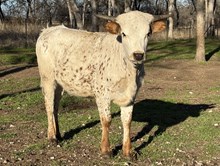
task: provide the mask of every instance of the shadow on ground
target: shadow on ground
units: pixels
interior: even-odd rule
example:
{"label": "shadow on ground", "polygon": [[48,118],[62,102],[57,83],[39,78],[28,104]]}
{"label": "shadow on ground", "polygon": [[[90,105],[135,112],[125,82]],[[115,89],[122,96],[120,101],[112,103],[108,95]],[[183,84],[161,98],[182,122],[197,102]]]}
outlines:
{"label": "shadow on ground", "polygon": [[[72,129],[69,131],[64,133],[64,135],[62,139],[65,140],[72,139],[74,135],[85,129],[93,127],[99,123],[100,123],[100,120],[95,120],[97,121],[93,121],[86,124],[84,126],[73,129]],[[113,118],[120,115],[120,111],[117,112],[112,114],[112,118]]]}
{"label": "shadow on ground", "polygon": [[207,54],[205,56],[206,61],[209,61],[213,55],[219,51],[220,51],[220,46],[215,49],[211,51]]}
{"label": "shadow on ground", "polygon": [[6,94],[0,94],[0,100],[4,98],[14,96],[18,94],[30,92],[33,92],[38,91],[42,88],[38,87],[34,87],[34,88],[27,89],[19,91]]}
{"label": "shadow on ground", "polygon": [[[188,117],[199,117],[201,112],[214,107],[214,105],[212,104],[194,104],[196,105],[190,104],[174,103],[157,100],[146,99],[139,102],[135,104],[133,112],[133,121],[142,122],[146,123],[142,129],[132,138],[132,142],[135,142],[146,135],[156,126],[158,126],[158,130],[151,136],[139,146],[135,148],[135,151],[139,154],[141,154],[141,149],[145,148],[147,146],[152,142],[154,138],[166,131],[166,129],[170,127],[178,124],[185,121]],[[120,149],[121,150],[122,149],[122,145],[117,145],[113,150],[113,155],[117,155]]]}
{"label": "shadow on ground", "polygon": [[14,72],[18,72],[29,68],[35,67],[38,65],[34,65],[28,64],[29,65],[24,65],[20,66],[12,67],[8,69],[2,70],[0,72],[0,77],[7,76],[5,75],[16,73]]}
{"label": "shadow on ground", "polygon": [[[147,146],[152,142],[154,138],[160,135],[164,132],[170,127],[178,124],[184,122],[187,118],[192,117],[199,117],[201,112],[208,110],[206,109],[214,108],[214,104],[192,104],[174,103],[157,100],[146,99],[139,102],[134,105],[133,116],[133,121],[142,122],[146,123],[142,129],[138,132],[136,134],[130,141],[135,142],[146,135],[156,126],[158,127],[158,130],[139,146],[134,149],[139,154],[141,154],[141,150]],[[83,126],[76,128],[70,130],[64,133],[62,140],[68,140],[73,138],[77,134],[83,130],[96,126],[101,120],[96,120],[88,123]],[[122,148],[122,144],[113,147],[113,156],[116,156]],[[112,114],[112,119],[120,115],[120,111]]]}
{"label": "shadow on ground", "polygon": [[214,105],[212,104],[191,104],[175,103],[167,102],[159,100],[153,100],[147,99],[139,102],[135,104],[133,115],[133,121],[144,122],[146,122],[146,125],[137,133],[135,137],[132,138],[132,142],[134,142],[141,138],[147,134],[152,130],[154,126],[158,126],[158,130],[155,132],[153,136],[150,136],[148,140],[143,142],[139,147],[136,147],[136,151],[138,152],[145,147],[151,143],[155,137],[161,134],[166,131],[166,129],[170,127],[178,124],[185,121],[188,117],[199,117],[201,112],[214,107]]}

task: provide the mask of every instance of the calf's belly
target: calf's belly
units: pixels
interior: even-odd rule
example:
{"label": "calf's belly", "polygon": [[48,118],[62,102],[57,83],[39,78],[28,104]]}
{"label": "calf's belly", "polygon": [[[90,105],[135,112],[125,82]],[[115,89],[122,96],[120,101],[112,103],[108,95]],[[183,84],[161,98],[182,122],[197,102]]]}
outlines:
{"label": "calf's belly", "polygon": [[59,85],[62,86],[62,87],[65,91],[71,95],[85,97],[93,96],[92,87],[90,82],[89,82],[84,79],[82,79],[80,80],[76,78],[72,78],[71,76],[68,77],[62,76],[58,77],[56,79]]}

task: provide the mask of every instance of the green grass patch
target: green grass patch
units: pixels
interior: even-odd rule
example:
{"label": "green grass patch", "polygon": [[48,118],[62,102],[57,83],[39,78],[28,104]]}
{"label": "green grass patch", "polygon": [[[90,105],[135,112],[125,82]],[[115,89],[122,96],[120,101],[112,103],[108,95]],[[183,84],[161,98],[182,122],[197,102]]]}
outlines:
{"label": "green grass patch", "polygon": [[0,64],[2,65],[19,64],[35,64],[36,62],[36,58],[35,49],[33,48],[17,48],[7,47],[5,48],[0,48]]}
{"label": "green grass patch", "polygon": [[[161,41],[157,42],[153,41],[152,42],[150,41],[148,45],[147,58],[148,61],[154,61],[162,59],[193,59],[195,58],[196,48],[196,40],[194,39],[190,39],[186,40],[181,40],[165,41]],[[220,47],[219,43],[219,39],[206,39],[205,47],[206,51],[206,55],[210,54],[210,56],[216,56],[219,60],[220,58],[220,50],[219,52]]]}
{"label": "green grass patch", "polygon": [[15,133],[4,133],[6,134],[2,134],[0,135],[0,139],[9,139],[14,138],[18,135]]}
{"label": "green grass patch", "polygon": [[[161,161],[163,165],[177,165],[176,161],[188,162],[196,159],[196,161],[207,161],[219,156],[220,147],[219,142],[219,122],[220,117],[219,110],[220,98],[219,94],[220,88],[218,84],[209,86],[201,91],[193,91],[193,93],[189,93],[192,87],[188,84],[181,87],[173,87],[167,90],[156,99],[148,99],[138,102],[134,108],[132,126],[132,147],[141,154],[138,158],[138,162],[143,164],[149,159],[152,165],[158,165]],[[72,97],[65,93],[60,103],[59,122],[61,134],[63,138],[59,148],[55,147],[52,148],[47,146],[46,134],[47,126],[47,118],[44,103],[43,95],[39,87],[40,81],[38,76],[27,78],[24,76],[20,78],[8,77],[0,80],[0,140],[2,144],[7,146],[9,140],[13,140],[19,147],[18,138],[21,144],[19,149],[14,148],[11,153],[17,158],[31,158],[34,153],[38,155],[43,152],[44,157],[50,159],[50,154],[56,152],[58,158],[71,159],[75,155],[81,157],[87,154],[95,164],[99,162],[97,155],[99,151],[101,136],[101,126],[95,100],[90,98]],[[195,50],[195,40],[175,40],[177,41],[159,42],[154,42],[149,45],[149,60],[176,59],[194,59]],[[113,117],[110,132],[110,136],[111,148],[117,152],[110,163],[117,163],[126,164],[121,157],[121,146],[123,134],[119,107],[112,103],[111,110]],[[0,59],[3,54],[17,56],[23,56],[20,54],[27,54],[35,50],[17,49],[10,48],[6,49],[0,49]],[[207,52],[214,50],[219,46],[215,40],[207,40]],[[55,157],[54,161],[46,161],[48,165],[53,164],[57,165],[60,161]],[[195,99],[200,95],[199,104],[194,103]],[[213,55],[219,57],[219,51]],[[8,64],[15,63],[11,59]],[[149,79],[147,83],[154,84]],[[88,161],[85,165],[93,162]],[[212,103],[216,104],[214,109]],[[26,142],[22,142],[24,137]],[[14,127],[10,127],[11,123]],[[64,165],[68,165],[63,161]]]}
{"label": "green grass patch", "polygon": [[[14,92],[15,93],[26,91],[29,89],[39,88],[40,82],[40,81],[39,77],[31,77],[29,78],[19,78],[13,79],[15,78],[1,79],[0,81],[0,85],[1,89],[0,90],[0,94],[10,94]],[[17,88],[14,87],[19,87]]]}
{"label": "green grass patch", "polygon": [[43,101],[43,97],[41,91],[36,91],[38,92],[29,92],[21,93],[14,95],[10,95],[1,99],[0,104],[0,109],[5,110],[22,110],[32,107],[30,106],[35,106],[41,104]]}

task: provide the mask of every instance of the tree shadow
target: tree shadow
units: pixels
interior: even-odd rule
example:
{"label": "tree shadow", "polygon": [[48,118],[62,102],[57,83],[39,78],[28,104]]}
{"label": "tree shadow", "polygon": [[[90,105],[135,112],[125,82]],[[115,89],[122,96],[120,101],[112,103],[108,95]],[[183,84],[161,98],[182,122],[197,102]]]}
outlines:
{"label": "tree shadow", "polygon": [[4,98],[14,96],[21,93],[32,92],[34,92],[40,90],[41,89],[38,85],[38,87],[27,89],[15,92],[6,94],[1,94],[0,96],[0,100]]}
{"label": "tree shadow", "polygon": [[[142,122],[146,123],[142,129],[132,138],[131,139],[132,142],[135,142],[143,137],[147,134],[156,126],[158,127],[157,131],[156,131],[145,141],[142,144],[135,148],[135,151],[139,154],[141,154],[141,149],[145,148],[147,146],[152,142],[154,138],[166,131],[166,129],[170,127],[178,124],[185,121],[188,117],[199,117],[201,112],[214,107],[214,105],[212,104],[199,104],[191,105],[193,104],[174,103],[157,100],[146,99],[139,102],[134,105],[133,113],[133,117],[132,119],[133,121]],[[118,154],[118,152],[122,149],[122,145],[121,144],[116,146],[113,150],[113,154],[114,156]]]}
{"label": "tree shadow", "polygon": [[[78,127],[74,129],[72,129],[64,133],[64,137],[63,135],[62,140],[68,140],[73,138],[73,136],[77,134],[83,130],[86,129],[93,127],[99,123],[100,123],[100,120],[96,120],[91,122],[90,122],[84,125],[85,126]],[[117,112],[112,114],[112,118],[113,118],[120,115],[120,111]]]}
{"label": "tree shadow", "polygon": [[[195,42],[191,42],[193,41],[191,39],[187,39],[185,40],[178,40],[170,41],[163,43],[163,45],[158,44],[157,42],[149,43],[149,45],[147,51],[147,55],[149,55],[153,53],[158,55],[151,58],[147,58],[146,62],[151,62],[160,60],[165,58],[172,57],[175,55],[175,57],[180,56],[186,55],[187,54],[191,54],[193,49],[194,51],[196,47]],[[193,58],[192,56],[189,58]],[[185,47],[180,47],[183,46]]]}
{"label": "tree shadow", "polygon": [[209,61],[214,54],[219,51],[220,51],[220,46],[215,49],[211,51],[207,54],[205,56],[205,60],[208,61]]}
{"label": "tree shadow", "polygon": [[10,68],[5,70],[1,70],[0,73],[0,77],[2,77],[6,75],[21,71],[29,68],[35,67],[38,65],[33,65],[29,64],[29,65],[18,66]]}
{"label": "tree shadow", "polygon": [[159,100],[154,100],[146,99],[135,104],[133,114],[133,121],[142,122],[146,122],[146,125],[137,133],[135,137],[132,138],[132,142],[134,142],[143,137],[147,134],[156,126],[158,126],[158,127],[157,131],[153,132],[155,133],[149,137],[148,140],[144,141],[142,144],[135,148],[135,149],[138,153],[144,148],[152,142],[154,138],[166,131],[169,127],[173,126],[185,121],[188,117],[199,117],[201,112],[214,107],[214,105],[212,104],[191,104],[175,103],[167,102]]}

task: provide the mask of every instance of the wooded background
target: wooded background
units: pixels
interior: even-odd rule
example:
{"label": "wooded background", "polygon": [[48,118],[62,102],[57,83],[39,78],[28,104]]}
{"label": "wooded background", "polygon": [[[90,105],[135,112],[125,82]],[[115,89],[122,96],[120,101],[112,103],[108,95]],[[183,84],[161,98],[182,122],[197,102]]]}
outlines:
{"label": "wooded background", "polygon": [[[167,20],[167,31],[155,36],[154,39],[164,39],[168,40],[184,38],[194,38],[200,35],[201,38],[208,37],[220,37],[220,0],[0,0],[0,45],[21,45],[21,43],[28,45],[34,45],[39,34],[42,28],[62,24],[72,28],[83,29],[90,31],[103,31],[103,27],[104,21],[99,19],[95,16],[96,13],[111,16],[116,16],[122,13],[133,10],[137,10],[156,15],[167,14],[172,14],[174,15]],[[199,41],[200,45],[203,42]]]}

